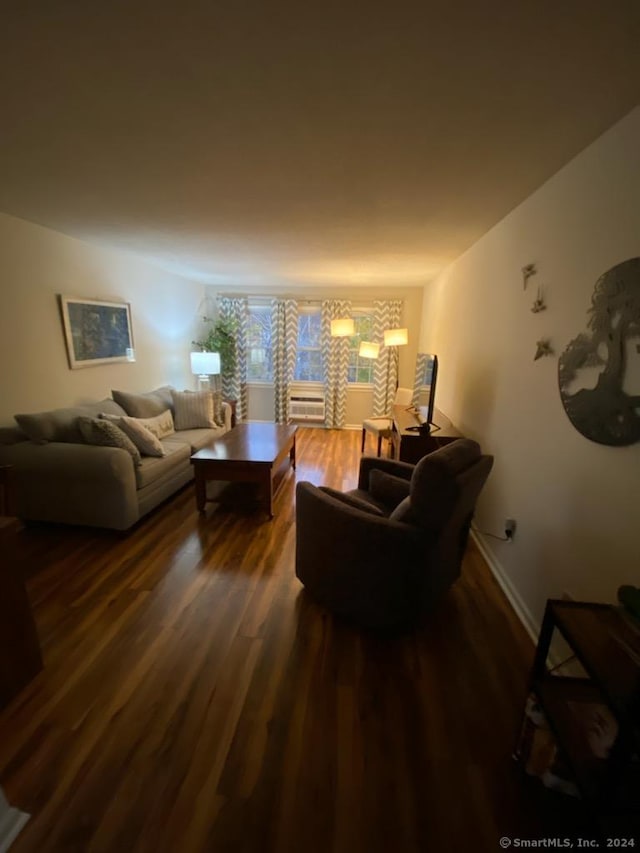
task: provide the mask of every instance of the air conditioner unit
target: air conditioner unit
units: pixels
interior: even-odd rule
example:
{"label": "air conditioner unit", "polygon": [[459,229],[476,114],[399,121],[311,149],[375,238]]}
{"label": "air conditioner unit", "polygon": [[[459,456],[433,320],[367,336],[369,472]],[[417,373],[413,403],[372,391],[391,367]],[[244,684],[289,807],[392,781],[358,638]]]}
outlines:
{"label": "air conditioner unit", "polygon": [[323,392],[305,392],[295,391],[290,394],[289,401],[289,420],[294,421],[310,421],[323,423],[325,418],[325,402]]}

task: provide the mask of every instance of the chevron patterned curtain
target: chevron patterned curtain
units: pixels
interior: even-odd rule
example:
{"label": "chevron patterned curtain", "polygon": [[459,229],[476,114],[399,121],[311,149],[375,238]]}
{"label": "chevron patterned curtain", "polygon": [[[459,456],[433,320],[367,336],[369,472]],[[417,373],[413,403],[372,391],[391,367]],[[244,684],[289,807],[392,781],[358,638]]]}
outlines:
{"label": "chevron patterned curtain", "polygon": [[373,302],[374,308],[374,326],[373,341],[379,343],[381,347],[378,359],[374,362],[373,379],[373,416],[384,416],[390,413],[395,396],[398,379],[398,359],[397,348],[384,348],[384,331],[393,328],[399,328],[401,320],[402,300],[378,300]]}
{"label": "chevron patterned curtain", "polygon": [[223,396],[227,399],[233,399],[237,400],[236,415],[238,421],[246,420],[247,414],[247,351],[246,344],[247,330],[248,300],[244,298],[221,297],[218,302],[220,317],[234,322],[236,331],[236,358],[232,371],[224,370],[222,376],[222,384]]}
{"label": "chevron patterned curtain", "polygon": [[295,370],[298,330],[298,305],[296,301],[291,299],[271,300],[272,354],[275,411],[274,415],[276,423],[287,423],[288,418],[289,393]]}
{"label": "chevron patterned curtain", "polygon": [[321,310],[322,336],[321,341],[324,375],[325,405],[325,426],[332,428],[340,428],[344,426],[345,420],[349,350],[349,338],[331,338],[331,320],[352,316],[351,302],[347,300],[323,300]]}

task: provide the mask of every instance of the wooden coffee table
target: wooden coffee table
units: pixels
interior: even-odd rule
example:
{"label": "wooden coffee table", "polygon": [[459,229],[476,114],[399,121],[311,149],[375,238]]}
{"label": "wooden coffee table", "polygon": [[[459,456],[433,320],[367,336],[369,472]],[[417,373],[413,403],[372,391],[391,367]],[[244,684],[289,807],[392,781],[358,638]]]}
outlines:
{"label": "wooden coffee table", "polygon": [[283,477],[277,477],[288,455],[293,470],[296,466],[296,456],[295,443],[297,426],[270,423],[241,423],[206,447],[190,456],[194,468],[197,509],[203,513],[207,502],[206,485],[209,480],[256,483],[260,486],[269,517],[273,519],[273,499]]}

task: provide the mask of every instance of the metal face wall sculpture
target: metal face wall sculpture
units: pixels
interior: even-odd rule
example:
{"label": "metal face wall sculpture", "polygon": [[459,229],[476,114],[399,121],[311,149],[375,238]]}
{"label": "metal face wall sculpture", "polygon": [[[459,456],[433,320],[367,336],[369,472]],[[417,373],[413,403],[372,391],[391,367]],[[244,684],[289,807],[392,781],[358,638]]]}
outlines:
{"label": "metal face wall sculpture", "polygon": [[[640,347],[629,345],[634,338],[640,338],[640,258],[632,258],[615,266],[603,274],[596,283],[589,311],[588,332],[580,334],[569,343],[559,360],[559,384],[561,397],[565,410],[573,425],[587,438],[598,443],[614,446],[624,446],[640,441],[640,393],[631,394],[623,388],[628,354],[640,359]],[[571,389],[577,385],[583,368],[599,369],[595,387]]]}

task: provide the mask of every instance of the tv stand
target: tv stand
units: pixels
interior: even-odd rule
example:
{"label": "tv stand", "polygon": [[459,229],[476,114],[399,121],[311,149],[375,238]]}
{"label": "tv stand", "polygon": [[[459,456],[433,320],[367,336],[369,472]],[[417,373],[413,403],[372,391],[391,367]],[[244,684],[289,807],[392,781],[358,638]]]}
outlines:
{"label": "tv stand", "polygon": [[415,464],[422,457],[463,436],[451,423],[449,419],[437,409],[434,409],[433,421],[428,428],[417,425],[414,411],[401,406],[395,406],[393,410],[393,419],[391,441],[393,459]]}

